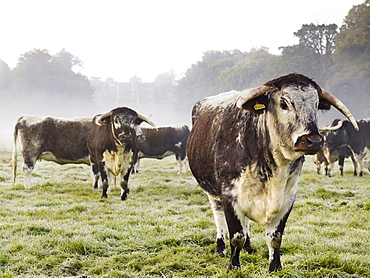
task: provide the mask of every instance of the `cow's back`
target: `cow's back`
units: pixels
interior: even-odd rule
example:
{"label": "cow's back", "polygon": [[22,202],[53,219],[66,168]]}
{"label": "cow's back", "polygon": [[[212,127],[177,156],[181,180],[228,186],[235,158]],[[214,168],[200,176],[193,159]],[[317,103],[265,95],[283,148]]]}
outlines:
{"label": "cow's back", "polygon": [[90,118],[79,121],[56,120],[53,124],[53,122],[49,123],[50,129],[51,131],[48,135],[48,139],[45,143],[44,151],[48,151],[52,152],[57,159],[65,160],[70,161],[77,161],[83,158],[87,158],[89,154],[87,147],[87,137],[90,130],[92,126],[92,122]]}
{"label": "cow's back", "polygon": [[142,157],[159,157],[170,151],[181,156],[182,159],[184,159],[187,142],[190,132],[188,126],[184,125],[180,126],[157,127],[157,129],[153,128],[148,128],[142,129],[145,139],[143,142],[138,142],[138,150],[142,153]]}

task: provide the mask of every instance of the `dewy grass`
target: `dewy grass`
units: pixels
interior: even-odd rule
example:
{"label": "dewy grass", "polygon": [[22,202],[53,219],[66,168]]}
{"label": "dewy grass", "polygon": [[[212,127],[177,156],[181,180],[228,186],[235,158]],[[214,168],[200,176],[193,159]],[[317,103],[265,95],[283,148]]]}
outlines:
{"label": "dewy grass", "polygon": [[[216,231],[211,210],[206,196],[198,186],[190,173],[176,174],[177,165],[173,156],[162,160],[144,159],[141,163],[141,173],[132,175],[130,180],[131,192],[126,201],[119,201],[120,188],[113,187],[107,199],[100,199],[101,191],[92,189],[92,179],[89,167],[82,165],[59,165],[47,162],[37,162],[32,180],[35,187],[26,191],[23,186],[23,175],[19,165],[17,183],[13,186],[11,164],[11,144],[0,145],[0,277],[79,277],[84,276],[96,277],[370,277],[370,226],[370,175],[368,170],[363,177],[354,177],[350,162],[345,164],[345,174],[342,178],[338,172],[331,178],[317,174],[311,158],[307,157],[295,204],[287,224],[281,250],[283,270],[270,275],[268,271],[268,251],[265,242],[265,228],[251,223],[251,241],[254,252],[250,255],[242,251],[241,258],[242,268],[228,272],[229,245],[227,258],[222,258],[214,254]],[[18,165],[22,164],[20,157]]]}

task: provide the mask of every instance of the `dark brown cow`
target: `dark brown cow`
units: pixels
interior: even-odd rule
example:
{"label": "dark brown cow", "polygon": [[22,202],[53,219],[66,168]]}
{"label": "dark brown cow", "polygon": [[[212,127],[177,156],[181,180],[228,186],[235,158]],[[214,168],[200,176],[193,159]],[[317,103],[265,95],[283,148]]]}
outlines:
{"label": "dark brown cow", "polygon": [[190,132],[188,125],[175,125],[173,126],[165,126],[154,128],[142,128],[142,131],[145,137],[145,140],[141,142],[138,142],[138,160],[135,166],[135,172],[139,172],[139,164],[141,158],[150,158],[163,159],[163,158],[171,155],[175,155],[178,166],[178,172],[181,173],[186,172],[188,168],[187,166],[186,151],[187,142]]}
{"label": "dark brown cow", "polygon": [[125,107],[119,107],[104,114],[95,116],[93,120],[93,126],[90,131],[87,140],[87,144],[94,173],[96,173],[95,183],[94,188],[98,187],[98,180],[100,175],[103,189],[102,197],[106,198],[109,185],[114,179],[114,177],[120,176],[121,196],[121,200],[125,200],[129,191],[128,182],[131,171],[137,159],[137,140],[142,137],[142,133],[140,124],[144,121],[153,126],[155,125],[146,118],[138,114],[132,109]]}
{"label": "dark brown cow", "polygon": [[300,74],[290,74],[268,82],[260,87],[239,92],[234,91],[207,98],[196,103],[193,109],[193,125],[188,142],[187,153],[190,169],[198,182],[208,195],[214,215],[217,229],[217,251],[221,256],[225,256],[225,231],[228,227],[231,250],[230,268],[240,267],[240,249],[251,251],[249,233],[249,221],[251,220],[261,225],[266,225],[266,239],[269,250],[270,263],[269,268],[271,272],[281,269],[280,254],[280,246],[285,225],[293,205],[304,159],[304,155],[317,153],[322,147],[323,143],[317,127],[317,109],[329,109],[332,104],[349,118],[357,128],[356,122],[350,112],[340,101],[317,85],[314,81]]}
{"label": "dark brown cow", "polygon": [[88,133],[92,126],[92,118],[79,118],[67,119],[38,116],[29,116],[25,115],[18,118],[15,125],[14,132],[13,167],[13,175],[15,183],[17,172],[17,145],[18,139],[24,161],[23,168],[25,179],[25,188],[31,188],[31,176],[37,160],[42,160],[52,161],[61,164],[66,164],[70,163],[77,164],[85,164],[90,165],[89,155],[86,143]]}
{"label": "dark brown cow", "polygon": [[349,149],[351,153],[347,156],[352,156],[352,160],[354,164],[354,175],[360,174],[358,176],[363,176],[363,169],[366,168],[370,169],[370,118],[361,120],[356,122],[361,130],[357,131],[355,130],[348,121],[342,121],[338,119],[333,122],[329,127],[325,128],[325,136],[324,153],[326,157],[333,156],[337,152],[343,152]]}
{"label": "dark brown cow", "polygon": [[338,161],[339,167],[340,175],[343,175],[345,158],[351,157],[354,167],[356,173],[357,163],[354,158],[350,149],[346,145],[340,146],[334,146],[330,149],[327,147],[326,138],[327,135],[333,127],[337,126],[339,119],[335,119],[332,124],[321,129],[319,129],[321,134],[324,139],[324,145],[323,150],[319,151],[316,155],[313,156],[313,160],[317,167],[317,173],[320,174],[321,164],[324,163],[325,167],[325,175],[329,176],[329,177],[333,176],[334,170],[334,165],[336,161]]}

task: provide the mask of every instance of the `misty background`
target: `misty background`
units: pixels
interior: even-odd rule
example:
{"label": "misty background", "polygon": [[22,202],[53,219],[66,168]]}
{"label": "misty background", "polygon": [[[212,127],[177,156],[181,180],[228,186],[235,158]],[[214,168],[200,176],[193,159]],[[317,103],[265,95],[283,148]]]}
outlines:
{"label": "misty background", "polygon": [[[311,78],[321,86],[341,100],[351,111],[357,120],[370,117],[370,1],[365,0],[363,4],[352,6],[340,27],[333,23],[323,24],[306,23],[293,34],[298,40],[298,44],[281,46],[279,54],[272,54],[267,47],[253,48],[249,51],[231,50],[211,50],[204,52],[200,61],[189,61],[189,66],[185,73],[179,78],[173,70],[160,72],[152,82],[143,82],[139,76],[134,75],[127,81],[119,82],[111,78],[104,79],[94,76],[82,75],[83,61],[65,48],[54,54],[45,49],[31,49],[25,53],[20,53],[17,64],[12,69],[0,56],[0,134],[11,134],[17,116],[26,114],[59,117],[93,116],[110,110],[119,106],[126,106],[151,119],[157,126],[175,124],[186,124],[191,126],[191,109],[195,102],[205,97],[231,90],[242,90],[261,85],[274,78],[293,72],[301,73]],[[319,126],[330,124],[334,118],[345,118],[333,107],[329,112],[319,113]]]}

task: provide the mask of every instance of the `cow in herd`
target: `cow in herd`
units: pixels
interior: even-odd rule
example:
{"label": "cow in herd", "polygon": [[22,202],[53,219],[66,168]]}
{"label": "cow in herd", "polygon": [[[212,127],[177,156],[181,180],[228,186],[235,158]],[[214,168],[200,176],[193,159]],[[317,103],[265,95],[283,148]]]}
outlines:
{"label": "cow in herd", "polygon": [[92,118],[79,118],[67,119],[37,116],[22,116],[17,119],[14,130],[13,166],[13,177],[15,182],[17,174],[17,142],[19,141],[24,162],[23,165],[23,170],[25,178],[25,188],[32,188],[31,177],[37,160],[53,161],[59,164],[69,164],[69,163],[90,165],[89,153],[87,147],[87,136],[93,125]]}
{"label": "cow in herd", "polygon": [[351,156],[354,166],[354,175],[362,176],[363,174],[364,168],[370,168],[370,118],[357,121],[360,131],[355,130],[349,122],[345,120],[344,121],[336,119],[328,126],[321,129],[325,141],[323,149],[323,153],[328,163],[328,175],[331,176],[333,169],[333,165],[335,161],[339,160],[339,168],[342,176],[343,174],[343,169],[344,159]]}
{"label": "cow in herd", "polygon": [[121,200],[125,200],[129,192],[128,179],[137,160],[137,143],[143,135],[140,124],[144,121],[153,126],[156,126],[151,121],[129,108],[125,107],[119,107],[104,114],[95,116],[93,120],[93,125],[87,137],[87,147],[89,151],[93,170],[96,177],[94,187],[97,188],[97,181],[100,176],[103,190],[102,197],[106,199],[110,181],[113,181],[118,175],[120,179],[121,195]]}
{"label": "cow in herd", "polygon": [[240,267],[240,253],[242,249],[251,252],[249,225],[249,220],[266,227],[266,241],[269,251],[269,271],[273,272],[281,269],[280,250],[284,229],[294,203],[305,155],[314,155],[323,148],[324,141],[317,126],[317,114],[319,109],[328,110],[332,105],[348,118],[338,130],[326,136],[328,147],[337,137],[349,139],[342,144],[347,144],[361,167],[369,161],[369,146],[361,141],[361,145],[349,143],[359,134],[357,130],[369,125],[369,120],[356,122],[350,112],[341,101],[323,89],[311,79],[301,74],[294,73],[271,80],[258,87],[238,92],[233,91],[205,98],[194,105],[192,113],[192,128],[190,132],[188,126],[151,129],[141,129],[140,124],[144,121],[153,126],[153,123],[133,110],[126,107],[120,107],[92,118],[66,120],[47,117],[21,116],[15,126],[13,163],[15,180],[16,174],[16,143],[18,139],[24,160],[25,182],[26,189],[31,187],[31,174],[37,159],[49,160],[60,164],[71,163],[82,163],[91,165],[94,176],[94,188],[101,180],[103,189],[102,197],[107,197],[109,183],[119,175],[121,190],[121,200],[125,200],[129,191],[128,180],[133,167],[138,158],[150,157],[161,158],[174,153],[178,161],[184,161],[186,155],[193,175],[208,196],[213,212],[217,230],[216,241],[218,254],[222,256],[226,254],[225,234],[228,229],[231,251],[229,269]]}
{"label": "cow in herd", "polygon": [[137,146],[138,152],[138,160],[134,168],[134,172],[139,173],[140,159],[145,158],[151,158],[162,159],[166,157],[171,155],[175,155],[178,166],[178,173],[182,173],[187,172],[188,166],[187,168],[186,150],[187,142],[190,132],[188,125],[176,125],[174,126],[164,126],[156,128],[142,128],[142,131],[145,137],[145,140],[138,142]]}
{"label": "cow in herd", "polygon": [[13,168],[14,183],[17,175],[17,142],[19,141],[24,162],[23,167],[25,178],[25,188],[31,188],[31,177],[36,161],[41,159],[55,162],[59,164],[80,163],[91,165],[95,178],[94,185],[96,189],[100,178],[103,185],[103,192],[102,197],[107,197],[107,192],[109,185],[107,174],[120,175],[122,192],[121,199],[127,198],[129,173],[136,161],[135,151],[137,142],[143,135],[139,125],[144,121],[153,126],[155,125],[146,118],[138,114],[134,110],[124,107],[120,107],[102,115],[98,115],[94,118],[82,118],[66,119],[37,116],[20,116],[15,124],[14,133]]}
{"label": "cow in herd", "polygon": [[317,154],[313,155],[313,161],[316,165],[317,169],[317,173],[320,174],[321,168],[321,164],[324,164],[325,168],[325,175],[332,177],[334,172],[334,163],[338,160],[340,175],[343,175],[344,171],[344,163],[345,159],[351,157],[352,160],[355,167],[354,173],[356,173],[357,164],[354,158],[350,149],[345,145],[339,145],[333,146],[329,148],[326,142],[326,138],[329,132],[338,125],[339,119],[335,119],[332,124],[323,128],[319,129],[321,134],[324,139],[324,143],[323,150],[320,150]]}
{"label": "cow in herd", "polygon": [[251,252],[249,228],[249,221],[251,220],[261,225],[266,225],[266,240],[269,251],[269,271],[281,270],[280,249],[284,228],[294,202],[298,183],[305,155],[313,155],[323,148],[323,139],[317,127],[317,114],[319,109],[330,109],[331,104],[345,115],[354,126],[353,130],[358,129],[357,124],[349,110],[339,100],[316,84],[313,80],[299,74],[290,74],[270,81],[259,87],[239,92],[233,91],[206,98],[196,103],[193,108],[192,115],[193,124],[188,142],[187,153],[190,168],[194,176],[209,198],[214,215],[217,231],[217,251],[221,256],[225,256],[225,232],[228,227],[231,250],[230,269],[240,266],[240,253],[243,248]]}

